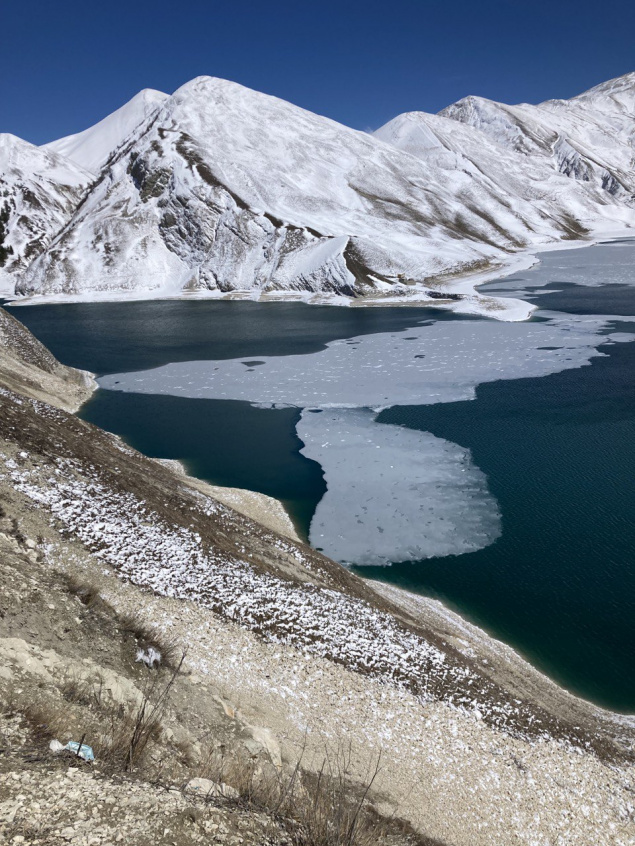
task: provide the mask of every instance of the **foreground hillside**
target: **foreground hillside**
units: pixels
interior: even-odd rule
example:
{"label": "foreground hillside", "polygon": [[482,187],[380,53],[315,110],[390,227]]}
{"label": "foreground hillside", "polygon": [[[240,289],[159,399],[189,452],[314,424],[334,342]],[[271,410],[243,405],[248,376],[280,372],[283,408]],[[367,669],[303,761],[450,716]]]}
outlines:
{"label": "foreground hillside", "polygon": [[[470,283],[514,266],[515,254],[564,240],[584,239],[635,225],[632,167],[634,77],[633,73],[567,101],[554,101],[538,106],[508,106],[479,98],[466,98],[435,116],[419,112],[399,116],[373,134],[359,132],[285,102],[224,80],[199,76],[169,96],[147,90],[92,128],[39,149],[25,144],[5,191],[3,234],[8,249],[21,244],[20,260],[7,254],[4,259],[17,295],[96,298],[192,295],[263,298],[298,297],[320,301],[334,297],[367,302],[432,301],[468,311],[482,310],[500,318],[526,317],[531,308],[480,299]],[[39,235],[41,208],[29,212],[20,198],[39,191],[42,208],[51,207],[50,230]],[[52,161],[65,163],[57,193],[49,185]]]}
{"label": "foreground hillside", "polygon": [[[0,603],[0,696],[4,711],[0,763],[0,817],[5,837],[23,836],[35,819],[40,828],[29,842],[89,842],[89,812],[77,808],[80,791],[87,791],[100,809],[98,843],[109,841],[119,824],[130,842],[143,843],[133,822],[166,807],[166,831],[151,827],[153,842],[288,842],[302,843],[297,828],[307,821],[306,796],[315,796],[314,773],[322,771],[353,804],[370,785],[362,816],[376,829],[375,842],[431,842],[472,846],[503,843],[626,844],[633,835],[632,794],[633,724],[569,696],[524,663],[513,652],[430,601],[384,587],[380,591],[296,540],[276,533],[222,503],[171,470],[65,411],[91,392],[86,378],[62,368],[44,403],[41,385],[52,376],[31,353],[29,333],[0,311],[0,363],[20,359],[29,377],[9,379],[0,367],[0,564],[3,569]],[[58,772],[78,763],[47,751],[48,740],[82,740],[94,747],[97,761],[60,781]],[[228,785],[209,804],[183,787],[199,776]],[[270,793],[289,783],[299,762],[293,808]],[[151,670],[135,657],[153,661],[152,649],[163,654],[163,668]],[[122,789],[122,779],[135,779],[136,787]],[[144,744],[129,740],[142,733]]]}

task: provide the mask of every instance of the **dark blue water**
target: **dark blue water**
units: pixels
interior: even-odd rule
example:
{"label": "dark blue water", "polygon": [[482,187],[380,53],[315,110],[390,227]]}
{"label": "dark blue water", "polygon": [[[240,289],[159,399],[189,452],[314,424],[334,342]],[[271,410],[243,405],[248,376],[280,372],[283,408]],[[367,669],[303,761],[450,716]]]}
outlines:
{"label": "dark blue water", "polygon": [[[378,419],[422,429],[471,449],[475,463],[484,471],[502,512],[503,532],[497,543],[475,553],[365,570],[363,575],[389,580],[417,592],[440,598],[507,642],[570,689],[601,704],[623,711],[635,711],[635,518],[635,390],[635,343],[605,346],[606,357],[594,359],[590,366],[538,379],[493,382],[478,388],[475,401],[388,409]],[[321,350],[328,341],[368,333],[401,330],[433,319],[460,319],[431,309],[347,309],[288,304],[165,301],[142,303],[54,305],[15,309],[14,313],[64,362],[102,374],[150,368],[173,361],[280,355]],[[326,489],[319,465],[299,455],[301,444],[296,435],[297,409],[254,409],[246,403],[99,391],[81,412],[85,418],[119,434],[148,455],[183,459],[191,472],[214,483],[255,489],[284,500],[300,530],[306,534],[314,508]],[[539,296],[541,307],[571,312],[624,315],[619,331],[634,331],[628,316],[635,314],[635,289],[624,285],[593,289],[564,284],[557,293]]]}

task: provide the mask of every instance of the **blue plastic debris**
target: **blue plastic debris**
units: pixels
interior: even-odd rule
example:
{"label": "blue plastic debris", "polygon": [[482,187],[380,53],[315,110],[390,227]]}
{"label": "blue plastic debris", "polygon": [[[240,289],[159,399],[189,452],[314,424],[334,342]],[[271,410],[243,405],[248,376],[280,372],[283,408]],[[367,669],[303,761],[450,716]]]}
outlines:
{"label": "blue plastic debris", "polygon": [[88,762],[94,761],[94,755],[92,747],[84,743],[80,745],[77,741],[69,741],[64,748],[64,749],[72,752],[84,760]]}

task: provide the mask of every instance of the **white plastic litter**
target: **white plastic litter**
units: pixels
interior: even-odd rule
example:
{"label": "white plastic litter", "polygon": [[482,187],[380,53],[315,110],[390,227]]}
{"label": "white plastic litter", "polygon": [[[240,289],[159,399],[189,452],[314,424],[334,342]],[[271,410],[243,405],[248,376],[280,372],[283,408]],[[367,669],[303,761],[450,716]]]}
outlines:
{"label": "white plastic litter", "polygon": [[142,649],[138,649],[136,656],[136,662],[141,662],[151,669],[159,668],[162,658],[160,651],[151,646],[149,646],[146,650]]}

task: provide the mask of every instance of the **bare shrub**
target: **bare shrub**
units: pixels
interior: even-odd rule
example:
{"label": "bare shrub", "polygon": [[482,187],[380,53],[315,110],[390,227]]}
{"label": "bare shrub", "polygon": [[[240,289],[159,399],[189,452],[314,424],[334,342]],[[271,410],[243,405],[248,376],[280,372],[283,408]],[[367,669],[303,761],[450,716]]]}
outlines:
{"label": "bare shrub", "polygon": [[363,784],[353,786],[350,773],[350,753],[345,757],[340,752],[333,761],[326,757],[316,775],[305,774],[302,781],[289,797],[289,813],[298,824],[295,839],[299,846],[364,846],[377,843],[382,832],[378,831],[379,822],[367,809],[367,797],[378,774],[380,761],[378,757],[375,767]]}
{"label": "bare shrub", "polygon": [[341,747],[333,755],[326,754],[317,773],[304,771],[301,766],[304,749],[298,762],[291,772],[282,772],[271,763],[232,751],[232,755],[225,755],[222,748],[211,749],[201,764],[199,774],[221,784],[225,782],[240,793],[240,802],[268,813],[283,823],[288,830],[294,846],[372,846],[423,843],[412,831],[408,825],[399,820],[382,817],[374,808],[369,800],[370,793],[380,771],[381,755],[379,755],[361,782],[353,780],[352,749]]}
{"label": "bare shrub", "polygon": [[27,723],[33,740],[47,742],[53,739],[67,740],[71,736],[92,747],[95,755],[101,764],[112,770],[128,772],[142,768],[149,745],[160,740],[162,733],[162,722],[168,710],[170,693],[182,668],[183,657],[167,679],[157,674],[149,678],[140,702],[136,705],[113,704],[111,699],[102,695],[103,679],[97,674],[87,677],[69,674],[62,679],[60,686],[61,697],[44,696],[36,702],[14,699],[4,710],[10,715],[20,715]]}
{"label": "bare shrub", "polygon": [[161,684],[157,675],[144,693],[142,702],[135,708],[119,707],[110,713],[110,723],[108,731],[103,735],[98,747],[102,759],[113,767],[128,772],[142,765],[148,745],[153,741],[158,741],[162,733],[162,720],[165,715],[169,701],[169,695],[181,670],[184,657],[179,661],[166,684]]}

